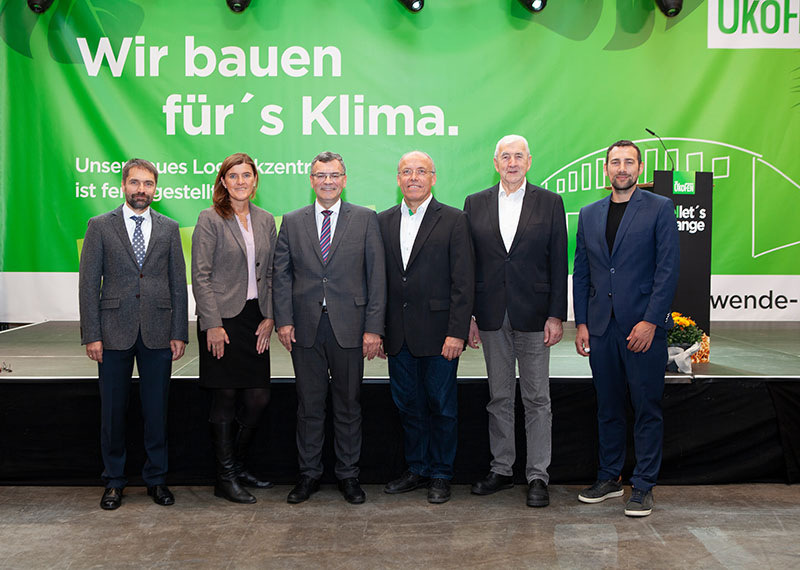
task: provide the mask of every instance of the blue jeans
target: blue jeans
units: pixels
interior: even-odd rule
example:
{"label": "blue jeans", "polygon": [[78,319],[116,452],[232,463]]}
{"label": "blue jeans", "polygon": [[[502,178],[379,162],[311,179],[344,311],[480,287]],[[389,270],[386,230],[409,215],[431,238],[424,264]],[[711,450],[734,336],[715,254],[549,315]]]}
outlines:
{"label": "blue jeans", "polygon": [[453,466],[456,452],[458,435],[457,412],[457,374],[458,358],[450,361],[441,356],[413,357],[405,344],[397,355],[388,357],[391,390],[393,399],[399,411],[404,432],[405,455],[409,470],[415,474],[451,480],[454,473]]}

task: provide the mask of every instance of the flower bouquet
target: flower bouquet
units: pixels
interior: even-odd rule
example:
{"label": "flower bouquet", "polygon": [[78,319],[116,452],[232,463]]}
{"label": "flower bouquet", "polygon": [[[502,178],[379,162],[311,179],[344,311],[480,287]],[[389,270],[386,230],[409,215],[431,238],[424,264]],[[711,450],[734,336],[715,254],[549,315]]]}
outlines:
{"label": "flower bouquet", "polygon": [[666,334],[669,347],[669,363],[674,363],[679,371],[685,373],[691,373],[691,363],[708,362],[710,348],[709,337],[696,324],[691,318],[684,316],[678,312],[672,312],[674,327]]}

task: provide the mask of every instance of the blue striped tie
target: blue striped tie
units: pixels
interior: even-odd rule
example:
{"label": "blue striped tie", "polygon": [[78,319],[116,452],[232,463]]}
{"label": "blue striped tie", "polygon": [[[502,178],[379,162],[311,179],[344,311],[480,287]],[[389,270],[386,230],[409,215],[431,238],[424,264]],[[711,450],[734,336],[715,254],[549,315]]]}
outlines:
{"label": "blue striped tie", "polygon": [[330,217],[334,211],[328,210],[323,210],[321,213],[323,214],[323,218],[320,235],[320,244],[323,262],[327,263],[328,256],[330,251],[331,235],[331,222]]}

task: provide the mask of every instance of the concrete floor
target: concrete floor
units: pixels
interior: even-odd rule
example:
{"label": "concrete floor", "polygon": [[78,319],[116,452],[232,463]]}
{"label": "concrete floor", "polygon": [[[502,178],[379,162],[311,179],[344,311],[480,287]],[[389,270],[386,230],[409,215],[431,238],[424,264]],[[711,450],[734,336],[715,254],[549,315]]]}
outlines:
{"label": "concrete floor", "polygon": [[455,486],[453,500],[441,506],[427,504],[424,489],[398,496],[385,495],[380,486],[367,486],[368,503],[358,506],[346,504],[334,486],[326,486],[306,503],[291,506],[285,502],[288,486],[256,491],[257,505],[236,505],[213,497],[210,487],[173,487],[177,503],[171,507],[156,506],[141,487],[128,487],[120,510],[105,512],[97,506],[103,489],[86,487],[0,487],[0,568],[367,568],[719,568],[800,569],[800,486],[752,484],[723,486],[659,487],[655,490],[656,508],[651,516],[636,520],[623,516],[623,499],[611,499],[597,505],[584,505],[575,499],[580,486],[552,486],[550,508],[534,509],[524,506],[525,488],[521,486],[487,497],[472,496],[467,486]]}

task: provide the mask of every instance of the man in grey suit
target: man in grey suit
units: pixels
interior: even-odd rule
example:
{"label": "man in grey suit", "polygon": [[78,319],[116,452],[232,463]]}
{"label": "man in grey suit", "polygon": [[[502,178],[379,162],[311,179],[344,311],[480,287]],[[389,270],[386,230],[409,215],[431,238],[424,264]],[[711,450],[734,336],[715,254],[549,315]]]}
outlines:
{"label": "man in grey suit", "polygon": [[126,479],[125,417],[127,412],[134,358],[137,364],[144,425],[144,442],[147,458],[142,474],[149,494],[157,504],[168,506],[174,503],[174,497],[166,485],[168,455],[166,438],[168,393],[172,362],[182,357],[188,337],[188,312],[185,267],[177,222],[149,209],[155,193],[158,171],[152,163],[141,159],[130,159],[123,167],[121,178],[126,202],[110,212],[93,218],[89,221],[80,259],[79,290],[82,344],[86,346],[87,356],[98,363],[101,404],[101,449],[104,465],[103,479],[106,486],[101,502],[102,509],[111,510],[120,506]]}
{"label": "man in grey suit", "polygon": [[488,477],[472,485],[472,494],[487,495],[512,486],[515,457],[515,400],[517,380],[516,366],[519,362],[519,384],[525,413],[527,506],[544,507],[549,504],[548,469],[551,459],[551,425],[552,419],[549,383],[549,348],[562,340],[562,322],[567,317],[567,236],[564,206],[560,196],[529,183],[526,179],[532,160],[527,139],[518,135],[507,135],[497,142],[493,163],[500,176],[500,183],[467,197],[464,209],[468,213],[476,258],[476,292],[468,345],[477,349],[482,339],[487,368],[490,399],[488,403],[490,448],[493,457]]}
{"label": "man in grey suit", "polygon": [[336,461],[335,472],[343,497],[352,504],[364,503],[365,495],[358,481],[361,444],[361,426],[360,387],[363,375],[363,358],[373,359],[378,353],[384,329],[386,294],[384,254],[375,212],[340,200],[347,179],[341,155],[325,151],[312,160],[310,180],[316,195],[315,203],[287,214],[283,218],[276,247],[273,277],[274,314],[279,340],[291,354],[295,371],[298,402],[296,435],[301,479],[286,498],[289,503],[302,503],[318,490],[323,471],[322,454],[328,384],[332,390]]}

